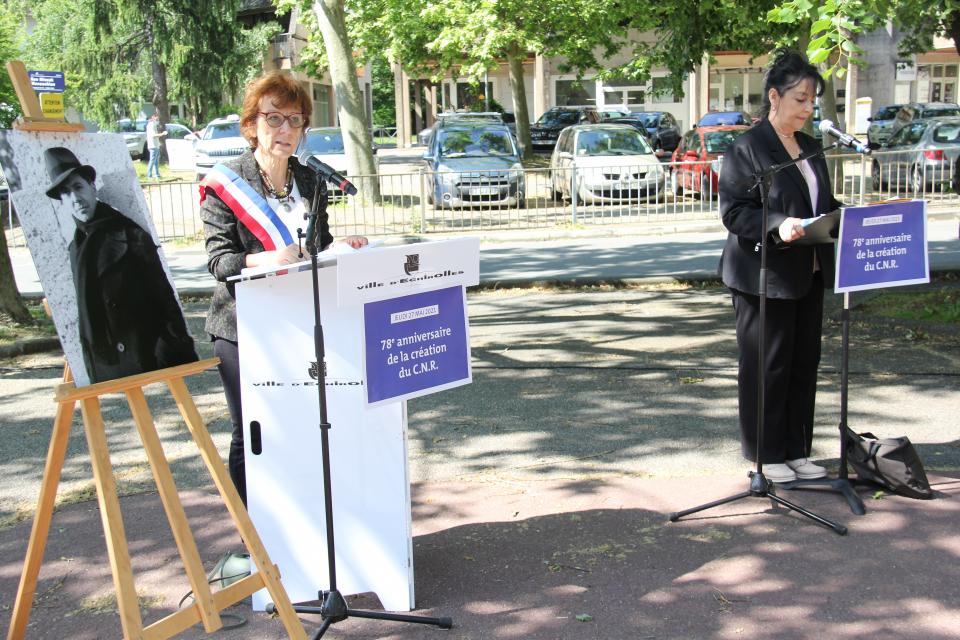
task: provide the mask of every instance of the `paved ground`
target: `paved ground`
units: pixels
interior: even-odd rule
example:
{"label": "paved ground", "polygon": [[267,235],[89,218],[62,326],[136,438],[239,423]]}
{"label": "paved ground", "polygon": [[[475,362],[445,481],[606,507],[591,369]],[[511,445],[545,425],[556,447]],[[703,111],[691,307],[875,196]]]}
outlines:
{"label": "paved ground", "polygon": [[[956,533],[960,493],[960,344],[955,327],[880,321],[858,311],[867,294],[853,296],[850,422],[857,429],[912,437],[940,494],[931,502],[863,492],[870,513],[856,518],[837,495],[814,490],[783,495],[847,525],[851,533],[844,538],[756,497],[711,510],[679,523],[668,523],[667,514],[747,489],[747,466],[739,457],[735,421],[735,347],[728,296],[716,289],[612,288],[601,286],[573,291],[528,289],[489,290],[469,296],[475,383],[409,404],[416,588],[419,612],[454,617],[452,631],[350,618],[334,626],[326,637],[369,638],[533,639],[734,638],[776,635],[786,638],[954,638],[960,621],[960,547]],[[112,587],[95,501],[84,500],[56,512],[28,638],[95,638],[121,636],[117,617],[103,604]],[[484,280],[504,282],[524,270],[533,281],[551,279],[554,262],[601,280],[644,278],[671,263],[710,272],[716,260],[714,238],[689,236],[518,241],[484,246]],[[61,367],[56,353],[0,361],[0,419],[8,436],[0,441],[0,516],[10,521],[29,511],[37,494],[54,407],[50,397]],[[121,499],[148,622],[174,610],[187,589],[156,495],[142,492],[151,482],[125,405],[110,399],[104,406],[118,482],[133,495]],[[241,544],[206,481],[170,402],[156,393],[150,398],[207,566]],[[839,388],[839,296],[830,296],[813,456],[836,471]],[[0,620],[8,620],[31,524],[26,520],[0,531]],[[219,447],[225,451],[229,433],[217,375],[208,372],[192,379],[190,387]],[[61,496],[88,497],[90,475],[82,429],[74,427]],[[239,605],[231,610],[247,623],[213,637],[244,639],[284,637],[280,623]],[[205,302],[186,303],[194,335],[200,335]],[[942,256],[958,250],[944,227]],[[370,596],[358,598],[358,606],[377,606]],[[183,637],[207,637],[198,628]],[[309,630],[317,619],[303,616]]]}

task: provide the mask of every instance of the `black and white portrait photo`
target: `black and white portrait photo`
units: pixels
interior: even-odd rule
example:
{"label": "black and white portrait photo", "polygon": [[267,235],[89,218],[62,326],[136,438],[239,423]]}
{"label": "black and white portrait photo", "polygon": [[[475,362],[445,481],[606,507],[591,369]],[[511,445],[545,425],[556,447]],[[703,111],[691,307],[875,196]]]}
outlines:
{"label": "black and white portrait photo", "polygon": [[127,149],[121,136],[108,134],[0,131],[0,160],[35,264],[77,387],[195,361],[197,354],[159,244]]}

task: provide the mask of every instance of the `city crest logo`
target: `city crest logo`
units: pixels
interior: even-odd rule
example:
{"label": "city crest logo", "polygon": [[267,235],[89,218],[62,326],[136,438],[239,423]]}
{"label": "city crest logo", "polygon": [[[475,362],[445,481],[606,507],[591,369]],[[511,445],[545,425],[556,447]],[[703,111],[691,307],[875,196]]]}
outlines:
{"label": "city crest logo", "polygon": [[406,255],[406,262],[404,265],[404,270],[407,275],[410,275],[415,272],[419,270],[419,266],[420,258],[419,254],[413,254],[409,255]]}

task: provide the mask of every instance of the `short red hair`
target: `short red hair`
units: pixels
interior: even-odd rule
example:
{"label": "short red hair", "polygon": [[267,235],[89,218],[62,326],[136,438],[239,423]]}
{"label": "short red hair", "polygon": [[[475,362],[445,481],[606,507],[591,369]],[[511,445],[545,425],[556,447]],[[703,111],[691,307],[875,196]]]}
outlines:
{"label": "short red hair", "polygon": [[285,108],[292,106],[298,106],[305,119],[303,127],[308,127],[310,116],[312,112],[312,101],[306,89],[289,75],[279,71],[272,71],[257,77],[247,85],[240,115],[241,121],[241,133],[248,141],[253,149],[257,148],[256,123],[261,99],[265,96],[270,96],[278,107]]}

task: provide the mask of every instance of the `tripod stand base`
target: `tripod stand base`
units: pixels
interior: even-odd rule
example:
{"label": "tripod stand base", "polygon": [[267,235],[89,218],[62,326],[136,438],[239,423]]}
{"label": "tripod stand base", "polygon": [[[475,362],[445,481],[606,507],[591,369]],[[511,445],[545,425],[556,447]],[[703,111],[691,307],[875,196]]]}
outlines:
{"label": "tripod stand base", "polygon": [[774,486],[760,471],[751,471],[749,475],[750,479],[750,487],[748,491],[737,494],[696,507],[671,514],[668,520],[675,522],[688,515],[709,509],[713,507],[751,497],[768,498],[775,503],[785,507],[831,529],[839,535],[846,535],[848,529],[840,524],[813,513],[776,495]]}
{"label": "tripod stand base", "polygon": [[821,478],[819,479],[810,479],[806,480],[800,479],[785,483],[780,483],[781,489],[790,490],[811,486],[825,486],[832,490],[840,493],[845,497],[852,512],[856,515],[865,515],[866,511],[864,503],[854,490],[851,482],[844,478]]}
{"label": "tripod stand base", "polygon": [[[314,640],[321,638],[332,624],[352,617],[410,623],[433,625],[443,629],[452,629],[452,619],[448,617],[435,617],[421,616],[355,609],[350,609],[342,595],[338,590],[320,592],[320,599],[323,603],[319,606],[305,605],[294,605],[293,609],[298,613],[316,614],[322,616],[322,623],[313,637]],[[267,613],[273,613],[273,605],[269,604],[266,609]]]}

